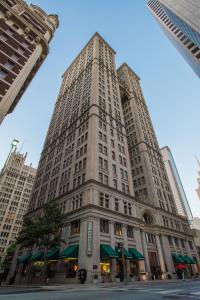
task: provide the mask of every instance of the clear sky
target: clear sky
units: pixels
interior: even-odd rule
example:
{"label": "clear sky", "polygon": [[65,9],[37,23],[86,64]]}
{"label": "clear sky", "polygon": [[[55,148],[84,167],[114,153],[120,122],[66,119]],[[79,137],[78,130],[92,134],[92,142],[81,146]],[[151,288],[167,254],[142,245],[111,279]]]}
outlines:
{"label": "clear sky", "polygon": [[168,145],[171,149],[190,204],[194,215],[200,217],[200,204],[196,192],[198,167],[194,157],[195,154],[200,157],[200,141],[199,137],[200,131],[200,80],[168,40],[146,7],[146,0],[33,0],[34,4],[38,5],[50,14],[57,13],[61,23],[50,45],[50,54],[29,86],[13,113],[6,118],[0,128],[0,165],[2,167],[10,148],[11,139],[16,138],[22,141],[19,150],[23,142],[22,152],[28,152],[28,163],[32,162],[34,166],[37,166],[55,101],[61,84],[61,75],[95,32],[98,31],[117,53],[116,58],[117,66],[126,61],[140,77],[143,90],[149,109],[160,146]]}

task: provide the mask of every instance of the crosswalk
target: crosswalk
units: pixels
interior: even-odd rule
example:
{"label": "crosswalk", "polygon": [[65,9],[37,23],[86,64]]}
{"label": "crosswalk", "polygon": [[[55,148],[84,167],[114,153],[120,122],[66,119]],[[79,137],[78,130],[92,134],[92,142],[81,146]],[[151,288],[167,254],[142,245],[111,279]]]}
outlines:
{"label": "crosswalk", "polygon": [[166,288],[158,288],[140,287],[137,288],[137,287],[134,288],[127,286],[123,287],[115,287],[105,288],[108,290],[118,292],[137,292],[153,294],[159,294],[167,298],[166,296],[172,296],[185,297],[184,299],[192,298],[195,299],[200,299],[200,286],[197,290],[182,288],[172,288],[174,289]]}

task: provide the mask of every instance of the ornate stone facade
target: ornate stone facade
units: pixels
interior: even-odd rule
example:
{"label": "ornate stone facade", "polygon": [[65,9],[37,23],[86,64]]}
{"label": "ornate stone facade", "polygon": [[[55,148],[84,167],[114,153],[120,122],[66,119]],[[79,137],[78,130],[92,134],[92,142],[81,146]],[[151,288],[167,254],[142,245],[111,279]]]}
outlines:
{"label": "ornate stone facade", "polygon": [[[125,276],[127,280],[147,279],[153,277],[166,278],[168,272],[171,277],[176,276],[174,262],[171,254],[191,256],[199,260],[187,220],[178,216],[150,116],[140,86],[138,77],[125,63],[116,71],[115,62],[115,52],[97,32],[90,40],[64,74],[61,89],[54,110],[41,156],[28,212],[28,216],[35,216],[41,213],[43,204],[49,201],[56,201],[66,216],[62,234],[66,244],[61,247],[60,254],[53,262],[49,262],[50,278],[51,282],[66,282],[77,281],[77,268],[87,270],[87,279],[89,283],[94,280],[103,281],[114,281]],[[39,269],[42,262],[37,262],[32,254],[37,253],[38,249],[33,250],[29,257],[25,256],[28,249],[24,249],[20,260],[18,272],[16,276],[16,282],[23,283],[28,281],[36,282],[41,280]],[[34,267],[34,271],[30,277],[25,276],[31,263]],[[197,271],[195,262],[189,270]],[[123,247],[123,256],[119,250]],[[17,258],[16,253],[13,265]]]}

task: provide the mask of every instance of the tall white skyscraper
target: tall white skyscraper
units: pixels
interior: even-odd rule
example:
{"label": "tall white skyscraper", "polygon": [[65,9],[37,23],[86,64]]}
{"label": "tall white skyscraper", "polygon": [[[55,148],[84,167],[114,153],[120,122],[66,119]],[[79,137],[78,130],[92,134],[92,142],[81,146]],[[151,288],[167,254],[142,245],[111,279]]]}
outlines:
{"label": "tall white skyscraper", "polygon": [[168,177],[172,191],[177,209],[178,213],[179,214],[185,217],[191,222],[193,218],[192,214],[186,195],[179,175],[174,159],[170,150],[168,146],[166,146],[161,149],[161,153],[163,157],[164,162]]}

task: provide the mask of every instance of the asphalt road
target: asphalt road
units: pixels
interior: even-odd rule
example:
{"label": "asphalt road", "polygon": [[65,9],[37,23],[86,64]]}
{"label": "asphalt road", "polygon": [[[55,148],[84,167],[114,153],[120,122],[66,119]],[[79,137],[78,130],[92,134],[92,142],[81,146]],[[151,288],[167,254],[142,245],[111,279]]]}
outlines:
{"label": "asphalt road", "polygon": [[0,288],[0,300],[69,300],[116,300],[162,300],[172,299],[191,300],[200,299],[200,281],[182,281],[178,282],[159,282],[157,283],[153,282],[149,282],[146,284],[135,284],[126,286],[122,285],[119,287],[115,286],[97,287],[92,287],[82,288],[81,284],[79,288],[68,288],[67,286],[63,287],[57,287],[29,288],[20,289],[18,288]]}

